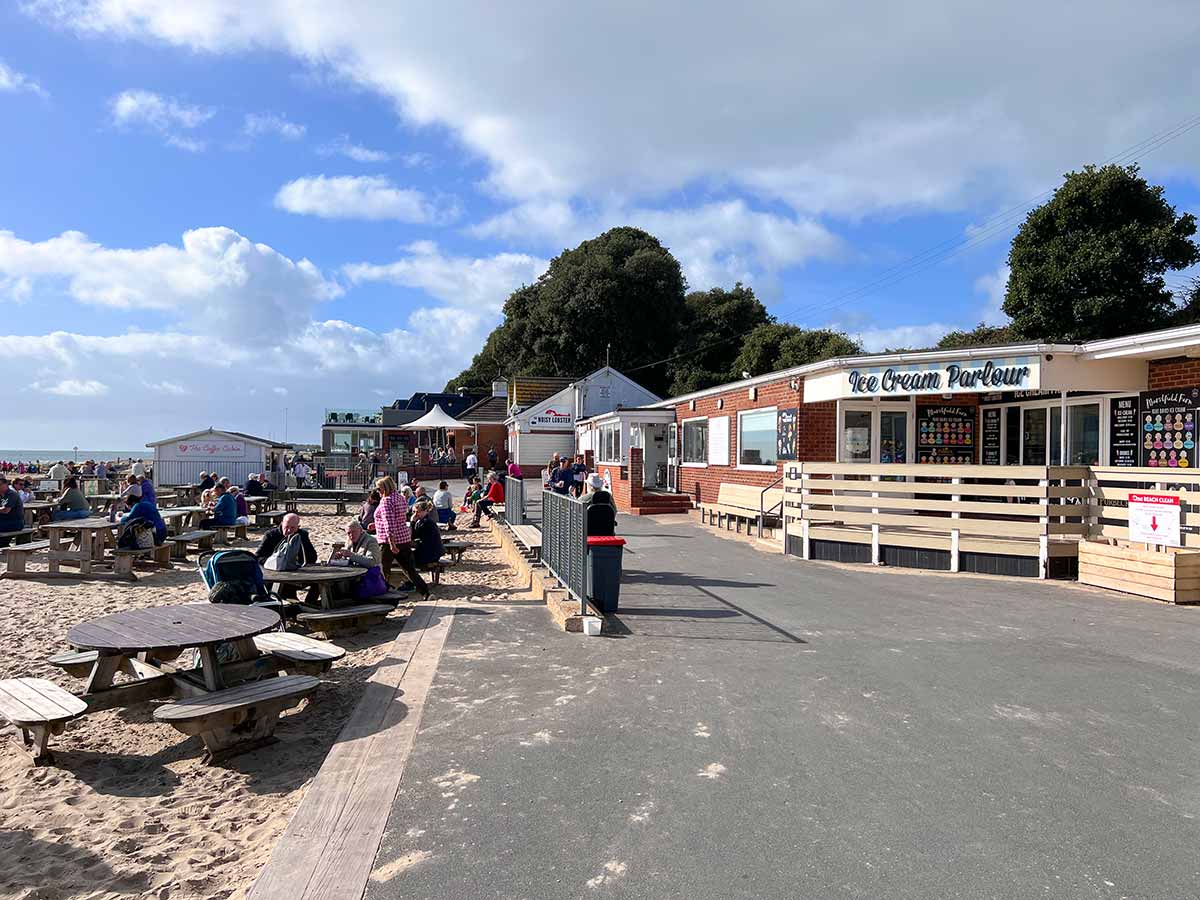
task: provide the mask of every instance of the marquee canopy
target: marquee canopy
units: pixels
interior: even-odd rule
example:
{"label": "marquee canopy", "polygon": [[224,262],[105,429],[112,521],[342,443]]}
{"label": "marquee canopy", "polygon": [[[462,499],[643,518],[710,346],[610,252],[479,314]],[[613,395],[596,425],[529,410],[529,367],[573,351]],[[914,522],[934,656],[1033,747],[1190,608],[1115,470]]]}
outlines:
{"label": "marquee canopy", "polygon": [[412,422],[401,426],[404,430],[411,430],[418,431],[427,430],[448,429],[471,430],[472,426],[456,419],[445,412],[439,404],[433,409],[420,418]]}

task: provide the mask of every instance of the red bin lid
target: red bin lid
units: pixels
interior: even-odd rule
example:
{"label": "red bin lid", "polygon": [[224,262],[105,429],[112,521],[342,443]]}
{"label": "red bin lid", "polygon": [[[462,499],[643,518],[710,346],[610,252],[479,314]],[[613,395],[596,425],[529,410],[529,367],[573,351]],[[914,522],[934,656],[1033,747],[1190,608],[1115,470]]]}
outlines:
{"label": "red bin lid", "polygon": [[615,536],[592,536],[587,538],[588,546],[624,546],[626,543],[625,539]]}

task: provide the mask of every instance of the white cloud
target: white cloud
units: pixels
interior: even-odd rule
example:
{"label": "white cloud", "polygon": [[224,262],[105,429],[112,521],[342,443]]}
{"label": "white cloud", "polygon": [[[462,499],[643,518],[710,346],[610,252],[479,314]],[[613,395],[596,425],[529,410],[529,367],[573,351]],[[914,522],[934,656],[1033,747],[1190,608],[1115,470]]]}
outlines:
{"label": "white cloud", "polygon": [[285,329],[298,318],[306,319],[318,303],[342,294],[342,287],[325,277],[306,258],[294,262],[265,244],[256,244],[229,228],[210,227],[185,232],[180,246],[163,244],[142,249],[110,249],[97,244],[81,232],[70,231],[38,243],[23,240],[9,231],[0,231],[0,277],[25,285],[25,296],[40,283],[50,290],[61,285],[73,299],[91,305],[127,309],[152,309],[167,313],[181,321],[209,323],[214,327],[225,327],[237,321],[253,331]]}
{"label": "white cloud", "polygon": [[372,149],[351,142],[348,135],[342,134],[335,140],[318,147],[318,154],[325,157],[340,155],[355,161],[363,163],[375,163],[389,161],[393,156],[386,152]]}
{"label": "white cloud", "polygon": [[77,379],[65,379],[60,381],[47,383],[37,382],[32,385],[32,389],[59,396],[80,398],[101,396],[107,394],[109,389],[107,385],[99,381],[92,379],[81,380]]}
{"label": "white cloud", "polygon": [[980,315],[980,321],[990,325],[1004,325],[1009,321],[1002,308],[1010,273],[1010,267],[1005,263],[993,272],[980,277],[975,282],[975,289],[986,296],[987,301]]}
{"label": "white cloud", "polygon": [[[932,348],[943,336],[955,328],[939,323],[930,323],[922,325],[904,325],[889,327],[880,327],[848,332],[850,336],[859,341],[867,352],[879,352],[890,349],[909,348]],[[835,324],[827,327],[837,330],[842,330],[841,326]]]}
{"label": "white cloud", "polygon": [[435,203],[419,191],[397,187],[385,176],[331,176],[319,175],[298,178],[281,186],[275,198],[275,206],[289,212],[333,219],[393,220],[411,223],[437,223],[453,219],[459,213],[454,206]]}
{"label": "white cloud", "polygon": [[15,93],[25,92],[44,97],[49,96],[36,80],[8,66],[4,61],[0,59],[0,93],[6,92]]}
{"label": "white cloud", "polygon": [[286,140],[298,140],[305,136],[306,126],[291,121],[285,116],[274,113],[249,113],[244,116],[243,133],[250,138],[274,134]]}
{"label": "white cloud", "polygon": [[[1105,157],[1177,121],[1194,99],[1193,63],[1198,25],[1193,2],[1162,2],[1133,17],[1122,0],[1095,0],[1082,19],[1072,5],[1019,0],[1004,4],[865,1],[850,15],[835,3],[765,1],[731,18],[724,2],[697,0],[682,20],[672,5],[572,4],[548,19],[538,4],[433,4],[401,16],[375,0],[298,5],[288,0],[205,0],[186,8],[156,0],[30,0],[35,13],[86,33],[148,39],[209,52],[281,51],[388,98],[408,123],[442,125],[487,163],[491,188],[508,197],[603,200],[614,195],[643,204],[694,186],[742,186],[804,214],[867,215],[960,207],[975,197],[1020,194],[1054,182],[1065,169]],[[1200,131],[1159,150],[1152,159],[1194,174]],[[720,47],[719,64],[696,47]],[[665,36],[647,48],[643,35]]]}
{"label": "white cloud", "polygon": [[194,130],[208,121],[216,114],[214,109],[184,103],[178,100],[148,90],[132,89],[121,92],[110,99],[109,104],[112,123],[120,128],[140,128],[159,135],[169,145],[192,152],[202,151],[206,145],[199,139],[185,135],[180,132]]}
{"label": "white cloud", "polygon": [[[503,253],[487,258],[456,257],[443,255],[432,241],[419,241],[408,246],[409,256],[387,264],[355,263],[342,268],[352,283],[385,282],[420,289],[450,306],[498,312],[510,293],[520,285],[534,282],[547,269],[548,261],[525,254]],[[462,315],[463,309],[454,309],[453,316]],[[438,324],[443,327],[448,323],[443,319]],[[422,320],[432,324],[434,320],[427,318]]]}
{"label": "white cloud", "polygon": [[143,382],[143,386],[148,390],[156,393],[167,394],[173,396],[184,396],[188,391],[181,385],[175,382],[167,380],[163,380],[158,382]]}

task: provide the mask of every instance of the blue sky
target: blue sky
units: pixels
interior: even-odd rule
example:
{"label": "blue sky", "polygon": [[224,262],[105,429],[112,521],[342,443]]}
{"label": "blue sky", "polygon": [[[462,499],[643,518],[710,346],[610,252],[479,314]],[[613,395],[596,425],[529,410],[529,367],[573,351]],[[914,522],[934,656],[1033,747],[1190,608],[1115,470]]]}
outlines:
{"label": "blue sky", "polygon": [[[731,20],[723,4],[577,4],[548,15],[540,4],[469,4],[418,10],[359,0],[332,5],[222,0],[48,0],[0,8],[0,301],[9,352],[0,356],[0,379],[25,389],[6,411],[5,443],[12,446],[126,446],[211,425],[282,436],[284,407],[292,440],[315,440],[324,406],[371,406],[442,384],[470,361],[511,289],[538,276],[552,255],[615,224],[644,226],[675,251],[694,289],[747,281],[782,320],[847,329],[873,349],[930,342],[946,329],[999,320],[1007,247],[1019,211],[976,240],[981,224],[1054,186],[1066,169],[1104,160],[1195,115],[1200,79],[1193,55],[1200,31],[1192,4],[1159,0],[1131,15],[1124,3],[1004,4],[866,3],[854,18],[817,3],[763,3]],[[1138,158],[1179,210],[1200,211],[1200,128]],[[895,275],[892,268],[942,242],[957,249]]]}

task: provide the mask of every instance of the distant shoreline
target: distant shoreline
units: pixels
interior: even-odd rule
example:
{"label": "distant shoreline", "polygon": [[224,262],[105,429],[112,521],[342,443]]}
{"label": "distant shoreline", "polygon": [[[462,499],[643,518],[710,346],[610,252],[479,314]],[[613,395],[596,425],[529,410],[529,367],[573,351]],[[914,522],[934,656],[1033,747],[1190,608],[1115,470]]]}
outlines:
{"label": "distant shoreline", "polygon": [[56,462],[60,460],[69,462],[77,460],[81,462],[90,459],[95,461],[136,458],[145,460],[153,458],[153,454],[144,450],[91,450],[82,448],[78,451],[70,449],[30,449],[24,450],[0,448],[0,460],[14,463],[23,462]]}

